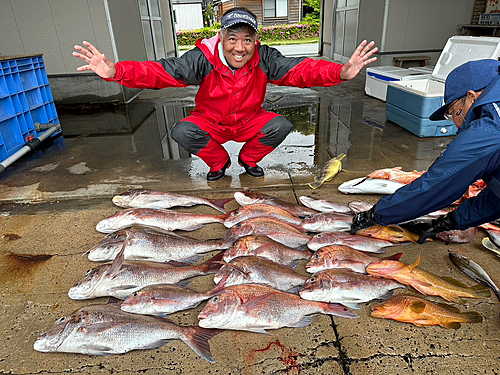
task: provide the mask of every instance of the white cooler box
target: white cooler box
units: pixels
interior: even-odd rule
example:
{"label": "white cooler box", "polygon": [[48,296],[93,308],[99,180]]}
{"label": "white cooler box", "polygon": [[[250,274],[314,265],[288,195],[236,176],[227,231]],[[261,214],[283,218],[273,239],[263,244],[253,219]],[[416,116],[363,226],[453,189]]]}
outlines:
{"label": "white cooler box", "polygon": [[366,68],[365,93],[368,95],[384,101],[386,100],[387,89],[389,82],[400,81],[404,81],[420,79],[424,79],[430,77],[432,72],[431,71],[425,72],[393,66],[379,66],[379,67]]}
{"label": "white cooler box", "polygon": [[430,78],[421,80],[390,82],[387,92],[386,114],[387,119],[401,126],[419,137],[431,137],[455,135],[457,130],[454,123],[446,120],[438,121],[429,121],[429,116],[436,110],[444,104],[444,83],[448,74],[455,68],[468,61],[490,58],[497,59],[500,55],[500,38],[489,37],[455,36],[448,40],[439,58]]}

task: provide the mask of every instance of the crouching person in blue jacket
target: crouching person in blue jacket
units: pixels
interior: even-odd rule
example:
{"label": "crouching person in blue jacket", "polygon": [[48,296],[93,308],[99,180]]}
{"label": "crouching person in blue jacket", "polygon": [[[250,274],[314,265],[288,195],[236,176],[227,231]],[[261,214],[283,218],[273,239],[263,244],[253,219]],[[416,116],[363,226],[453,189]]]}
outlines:
{"label": "crouching person in blue jacket", "polygon": [[458,229],[463,230],[500,218],[500,61],[489,59],[467,62],[456,68],[448,75],[445,85],[444,105],[433,113],[429,118],[434,121],[446,119],[453,121],[458,129],[457,136],[448,146],[444,153],[438,157],[425,174],[408,185],[404,186],[391,195],[382,197],[372,209],[359,213],[354,217],[351,228],[351,233],[378,224],[385,225],[402,223],[437,210],[447,207],[461,197],[476,180],[483,179],[487,186],[480,194],[463,202],[457,209],[428,223],[411,223],[407,228],[420,235],[419,244],[441,232]]}

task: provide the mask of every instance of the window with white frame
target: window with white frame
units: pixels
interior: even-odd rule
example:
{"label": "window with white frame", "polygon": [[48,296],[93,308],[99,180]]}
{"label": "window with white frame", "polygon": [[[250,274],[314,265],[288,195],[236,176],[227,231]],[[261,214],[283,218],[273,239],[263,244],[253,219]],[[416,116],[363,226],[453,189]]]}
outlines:
{"label": "window with white frame", "polygon": [[287,17],[288,15],[288,0],[264,0],[264,18]]}

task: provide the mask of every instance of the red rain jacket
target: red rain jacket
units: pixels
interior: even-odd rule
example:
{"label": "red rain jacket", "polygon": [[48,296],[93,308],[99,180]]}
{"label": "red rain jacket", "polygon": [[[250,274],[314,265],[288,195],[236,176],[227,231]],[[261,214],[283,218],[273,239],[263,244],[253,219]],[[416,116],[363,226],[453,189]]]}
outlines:
{"label": "red rain jacket", "polygon": [[318,86],[327,87],[341,83],[340,74],[342,64],[302,57],[293,58],[283,56],[276,48],[258,44],[253,57],[245,66],[232,72],[219,58],[218,48],[219,38],[218,34],[210,39],[198,40],[195,48],[179,58],[171,58],[145,62],[125,61],[117,63],[115,77],[106,81],[115,81],[127,87],[138,88],[160,89],[170,87],[185,87],[189,85],[199,85],[200,88],[196,96],[196,106],[194,111],[218,123],[226,125],[238,124],[246,119],[250,120],[253,114],[260,110],[265,98],[267,83],[283,86],[292,86],[301,88]]}

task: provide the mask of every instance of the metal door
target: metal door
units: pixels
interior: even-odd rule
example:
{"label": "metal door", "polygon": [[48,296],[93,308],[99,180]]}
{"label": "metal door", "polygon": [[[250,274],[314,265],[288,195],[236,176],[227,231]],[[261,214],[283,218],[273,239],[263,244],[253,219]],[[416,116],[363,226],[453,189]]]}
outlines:
{"label": "metal door", "polygon": [[359,10],[359,0],[336,0],[336,3],[334,17],[334,36],[333,41],[334,45],[333,52],[334,50],[333,58],[337,61],[344,63],[348,60],[357,47],[358,18]]}

